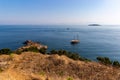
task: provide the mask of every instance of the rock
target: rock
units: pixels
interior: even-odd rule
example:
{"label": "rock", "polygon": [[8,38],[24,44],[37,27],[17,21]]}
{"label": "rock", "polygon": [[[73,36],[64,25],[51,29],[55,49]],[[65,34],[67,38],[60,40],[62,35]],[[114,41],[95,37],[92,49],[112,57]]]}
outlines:
{"label": "rock", "polygon": [[41,49],[42,48],[46,49],[49,48],[45,45],[43,45],[38,42],[34,42],[30,40],[25,40],[27,41],[23,42],[24,46],[19,48],[18,50],[21,50],[32,47],[37,47],[37,49]]}

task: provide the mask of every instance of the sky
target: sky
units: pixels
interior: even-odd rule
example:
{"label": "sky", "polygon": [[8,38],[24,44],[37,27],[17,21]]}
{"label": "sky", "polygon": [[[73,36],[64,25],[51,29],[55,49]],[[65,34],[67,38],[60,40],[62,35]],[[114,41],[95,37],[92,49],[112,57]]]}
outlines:
{"label": "sky", "polygon": [[93,23],[111,25],[120,25],[120,0],[0,0],[0,24],[64,24],[62,25],[67,24],[74,25],[89,24]]}

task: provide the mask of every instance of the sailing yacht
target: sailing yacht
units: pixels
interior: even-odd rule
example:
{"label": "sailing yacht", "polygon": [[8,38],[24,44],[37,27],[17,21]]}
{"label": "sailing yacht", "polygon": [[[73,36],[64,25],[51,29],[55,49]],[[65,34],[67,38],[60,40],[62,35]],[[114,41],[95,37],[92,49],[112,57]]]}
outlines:
{"label": "sailing yacht", "polygon": [[78,36],[77,34],[77,39],[75,39],[71,40],[71,44],[76,44],[80,42],[79,38],[78,40]]}

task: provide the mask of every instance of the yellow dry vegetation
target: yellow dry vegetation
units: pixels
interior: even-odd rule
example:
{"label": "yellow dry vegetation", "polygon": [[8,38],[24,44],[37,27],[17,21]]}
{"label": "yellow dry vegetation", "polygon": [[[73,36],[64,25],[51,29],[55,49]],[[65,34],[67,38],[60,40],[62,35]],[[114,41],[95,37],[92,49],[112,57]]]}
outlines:
{"label": "yellow dry vegetation", "polygon": [[9,55],[0,55],[0,70],[1,68],[0,75],[0,80],[119,80],[120,78],[120,69],[114,68],[116,67],[109,66],[105,66],[105,65],[94,62],[90,62],[78,61],[73,60],[67,57],[62,55],[63,56],[56,55],[58,54],[52,55],[43,54],[31,52],[25,52],[19,55],[15,54]]}

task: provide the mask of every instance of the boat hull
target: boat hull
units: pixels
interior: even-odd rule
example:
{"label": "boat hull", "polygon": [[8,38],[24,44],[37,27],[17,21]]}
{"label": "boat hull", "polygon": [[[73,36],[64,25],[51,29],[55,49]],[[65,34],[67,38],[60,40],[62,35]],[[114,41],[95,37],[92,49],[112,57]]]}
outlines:
{"label": "boat hull", "polygon": [[76,44],[80,42],[79,40],[71,40],[71,44]]}

